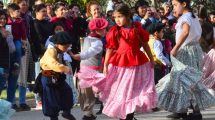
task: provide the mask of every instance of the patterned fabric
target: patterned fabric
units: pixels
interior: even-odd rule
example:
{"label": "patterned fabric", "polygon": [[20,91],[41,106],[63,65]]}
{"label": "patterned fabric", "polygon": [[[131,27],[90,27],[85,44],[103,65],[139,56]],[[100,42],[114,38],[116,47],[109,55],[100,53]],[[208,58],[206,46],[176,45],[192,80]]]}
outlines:
{"label": "patterned fabric", "polygon": [[179,50],[177,55],[176,58],[172,57],[171,59],[173,67],[170,73],[168,74],[160,80],[156,87],[159,99],[158,106],[168,111],[173,112],[181,113],[182,112],[187,112],[187,110],[192,104],[194,108],[200,108],[198,109],[202,110],[208,107],[215,105],[215,98],[208,93],[208,92],[204,85],[200,82],[199,81],[201,78],[202,73],[198,70],[201,70],[201,63],[203,54],[201,49],[199,45],[197,44],[192,44],[194,45],[189,44]]}
{"label": "patterned fabric", "polygon": [[127,114],[129,114],[135,112],[145,112],[150,110],[156,106],[157,100],[154,83],[154,73],[153,68],[152,70],[149,62],[143,65],[127,67],[120,67],[110,64],[107,76],[103,74],[98,72],[86,67],[86,69],[81,69],[79,74],[78,75],[78,76],[80,80],[80,85],[82,88],[86,88],[90,86],[92,86],[94,92],[99,94],[100,101],[101,100],[104,104],[103,113],[106,115],[111,117],[125,119]]}
{"label": "patterned fabric", "polygon": [[215,49],[211,49],[205,57],[204,59],[203,66],[203,71],[202,80],[203,84],[204,84],[209,88],[215,90]]}
{"label": "patterned fabric", "polygon": [[[76,88],[74,84],[73,77],[73,75],[67,74],[66,74],[66,81],[68,85],[72,88],[73,96],[73,102],[74,104],[78,103],[78,96]],[[72,68],[70,63],[66,61],[66,64],[71,70]]]}
{"label": "patterned fabric", "polygon": [[0,120],[10,120],[10,118],[15,112],[15,110],[11,109],[11,103],[7,101],[0,99],[0,109],[1,107],[0,112]]}
{"label": "patterned fabric", "polygon": [[20,67],[20,72],[18,80],[18,85],[25,87],[27,87],[27,81],[29,76],[27,75],[30,74],[31,74],[30,72],[32,72],[32,76],[31,78],[34,79],[34,74],[33,76],[34,72],[32,71],[34,71],[34,69],[31,69],[31,71],[29,71],[30,59],[31,56],[32,58],[31,52],[30,45],[28,41],[29,40],[27,40],[25,45],[27,45],[23,47],[27,48],[25,50],[25,54],[23,57],[22,55]]}

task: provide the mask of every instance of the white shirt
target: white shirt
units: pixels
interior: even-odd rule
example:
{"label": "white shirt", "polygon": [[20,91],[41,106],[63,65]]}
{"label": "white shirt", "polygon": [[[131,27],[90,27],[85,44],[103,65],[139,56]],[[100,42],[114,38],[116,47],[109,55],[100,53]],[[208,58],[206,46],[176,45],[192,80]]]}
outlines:
{"label": "white shirt", "polygon": [[184,42],[181,47],[183,47],[188,44],[190,43],[194,43],[199,42],[200,36],[201,38],[202,30],[202,29],[199,21],[197,17],[195,18],[192,17],[192,13],[190,12],[184,14],[178,19],[178,23],[176,25],[176,43],[178,42],[179,38],[181,35],[182,31],[182,27],[184,23],[187,23],[190,27],[189,34],[185,41]]}
{"label": "white shirt", "polygon": [[81,60],[84,60],[94,56],[100,53],[103,49],[103,44],[101,40],[97,38],[88,36],[88,37],[84,39],[90,39],[95,40],[90,42],[90,47],[86,50],[80,53],[80,56]]}
{"label": "white shirt", "polygon": [[163,64],[166,66],[170,66],[171,64],[172,63],[168,60],[169,59],[165,57],[163,53],[163,46],[161,42],[159,40],[155,40],[153,44],[153,49],[155,54],[158,60],[159,59],[162,63]]}

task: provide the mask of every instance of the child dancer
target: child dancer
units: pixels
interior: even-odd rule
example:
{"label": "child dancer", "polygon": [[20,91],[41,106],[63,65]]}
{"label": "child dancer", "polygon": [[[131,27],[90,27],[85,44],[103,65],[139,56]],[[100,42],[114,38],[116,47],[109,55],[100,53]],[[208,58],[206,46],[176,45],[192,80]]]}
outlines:
{"label": "child dancer", "polygon": [[58,120],[58,115],[60,110],[63,110],[62,116],[67,119],[72,120],[76,120],[73,115],[70,114],[70,110],[73,106],[72,90],[66,82],[65,80],[67,76],[63,73],[71,74],[72,72],[68,67],[63,64],[65,64],[63,60],[63,53],[66,52],[71,45],[72,40],[70,36],[67,32],[60,32],[53,36],[52,41],[55,45],[53,47],[49,47],[46,51],[44,55],[41,59],[40,61],[40,65],[42,69],[42,76],[41,80],[43,88],[42,101],[42,107],[44,115],[48,116],[53,120]]}
{"label": "child dancer", "polygon": [[[132,22],[130,8],[126,5],[122,4],[115,8],[114,14],[116,25],[112,27],[106,36],[107,40],[107,49],[104,66],[103,74],[96,72],[91,69],[86,72],[86,70],[79,72],[83,74],[78,76],[83,82],[82,87],[86,87],[91,84],[96,92],[99,93],[100,100],[104,103],[103,113],[108,116],[116,118],[120,118],[120,120],[133,120],[134,116],[134,112],[145,112],[156,106],[156,95],[154,83],[153,72],[153,68],[154,62],[149,47],[147,43],[149,39],[149,34],[144,30],[139,22]],[[150,63],[149,61],[144,53],[139,49],[142,45],[150,59]]]}
{"label": "child dancer", "polygon": [[161,40],[163,37],[163,29],[165,26],[164,24],[160,23],[155,23],[151,24],[148,28],[148,32],[149,31],[151,35],[150,34],[149,45],[153,55],[155,62],[155,75],[154,73],[155,77],[155,84],[157,84],[160,79],[165,75],[165,71],[164,73],[162,69],[164,67],[170,67],[171,65],[171,64],[168,58],[164,56],[163,52],[164,50],[164,48],[162,44]]}
{"label": "child dancer", "polygon": [[[92,19],[89,23],[89,28],[91,32],[88,36],[88,37],[85,38],[83,46],[83,52],[82,52],[79,54],[73,55],[72,53],[71,56],[76,60],[80,60],[81,58],[80,71],[82,71],[86,70],[86,67],[89,68],[93,69],[97,71],[101,71],[102,69],[102,61],[103,45],[101,39],[105,36],[106,32],[106,28],[108,27],[108,21],[102,18],[94,18],[96,19]],[[83,88],[79,91],[85,93],[85,96],[82,95],[80,99],[80,101],[81,107],[84,112],[84,115],[83,120],[92,120],[96,119],[93,114],[93,107],[95,103],[95,99],[91,86],[88,86],[90,87],[85,89]],[[82,74],[81,72],[80,75]]]}
{"label": "child dancer", "polygon": [[202,80],[203,84],[204,84],[209,88],[209,92],[214,96],[215,96],[215,91],[214,93],[215,87],[215,28],[214,26],[213,35],[213,40],[212,45],[210,41],[205,41],[211,46],[207,46],[207,48],[212,48],[207,54],[204,58],[203,65],[203,71]]}
{"label": "child dancer", "polygon": [[[175,113],[167,117],[174,118],[182,118],[188,120],[201,120],[202,118],[200,111],[215,104],[215,99],[210,95],[205,87],[199,82],[197,81],[201,79],[201,72],[199,72],[201,69],[201,64],[203,56],[202,50],[199,44],[199,40],[201,36],[201,32],[202,30],[198,19],[194,15],[191,11],[190,0],[173,0],[172,3],[174,7],[175,16],[179,17],[178,22],[176,25],[176,44],[171,52],[172,58],[172,62],[173,68],[171,72],[163,78],[160,81],[157,85],[157,89],[159,100],[159,104],[158,102],[159,107],[163,108],[168,111]],[[190,106],[193,110],[193,112],[187,116],[187,111]]]}

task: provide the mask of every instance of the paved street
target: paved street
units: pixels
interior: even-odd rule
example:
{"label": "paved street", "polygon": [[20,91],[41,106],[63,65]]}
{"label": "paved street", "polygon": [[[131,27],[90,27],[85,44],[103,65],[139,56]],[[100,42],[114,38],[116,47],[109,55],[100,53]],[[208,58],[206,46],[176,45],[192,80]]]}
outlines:
{"label": "paved street", "polygon": [[[23,112],[18,112],[13,115],[11,120],[49,120],[49,119],[43,116],[42,111],[38,111],[32,110],[33,111]],[[139,120],[171,120],[164,117],[170,113],[163,111],[161,111],[159,112],[144,114],[138,114],[134,116]],[[204,120],[215,120],[215,107],[208,109],[202,112],[203,114]],[[82,116],[82,113],[79,107],[75,107],[72,111],[72,114],[78,119],[76,120],[81,120]],[[104,115],[100,115],[96,117],[99,118],[96,120],[116,120],[118,119],[113,119],[109,118]],[[94,110],[96,111],[94,112],[98,111],[98,105],[96,105]],[[58,120],[66,120],[61,117],[59,117],[60,119]]]}

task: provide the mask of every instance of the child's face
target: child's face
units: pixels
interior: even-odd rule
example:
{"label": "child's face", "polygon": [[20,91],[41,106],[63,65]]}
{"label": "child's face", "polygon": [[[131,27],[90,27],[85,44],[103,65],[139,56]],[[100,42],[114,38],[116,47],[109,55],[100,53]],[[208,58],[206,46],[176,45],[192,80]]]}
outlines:
{"label": "child's face", "polygon": [[164,38],[163,37],[163,28],[160,32],[156,32],[155,36],[160,39]]}
{"label": "child's face", "polygon": [[19,18],[20,16],[20,10],[11,10],[10,12],[10,16],[13,18]]}
{"label": "child's face", "polygon": [[6,24],[6,16],[5,15],[1,15],[0,18],[0,27],[4,27]]}
{"label": "child's face", "polygon": [[99,18],[101,15],[101,7],[99,5],[95,4],[94,4],[90,6],[90,14],[91,14],[93,18]]}
{"label": "child's face", "polygon": [[126,25],[128,18],[120,13],[118,12],[114,12],[114,18],[117,25],[121,27],[122,26]]}
{"label": "child's face", "polygon": [[59,50],[63,52],[67,52],[71,46],[71,44],[67,44],[63,45],[59,44],[56,44],[56,46]]}
{"label": "child's face", "polygon": [[174,13],[173,15],[176,17],[180,17],[183,13],[184,7],[185,9],[186,5],[185,3],[181,3],[176,0],[172,0],[173,9]]}
{"label": "child's face", "polygon": [[55,33],[56,35],[56,33],[64,31],[64,28],[62,26],[58,25],[59,26],[56,26],[54,31]]}
{"label": "child's face", "polygon": [[147,11],[147,6],[142,6],[138,7],[138,11],[137,9],[139,15],[144,17]]}

